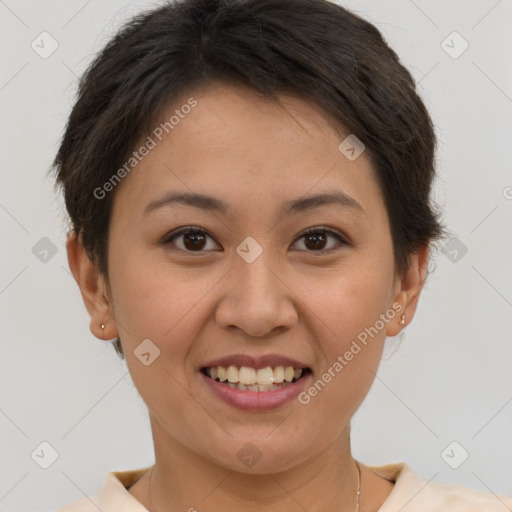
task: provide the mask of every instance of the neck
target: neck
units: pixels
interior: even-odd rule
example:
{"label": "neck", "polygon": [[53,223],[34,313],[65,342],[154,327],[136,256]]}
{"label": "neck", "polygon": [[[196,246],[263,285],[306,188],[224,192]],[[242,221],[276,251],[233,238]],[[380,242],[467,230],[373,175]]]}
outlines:
{"label": "neck", "polygon": [[330,510],[356,511],[357,493],[359,479],[358,470],[350,450],[350,426],[349,424],[325,450],[285,471],[254,474],[234,471],[197,454],[173,438],[152,418],[152,427],[155,450],[155,464],[140,491],[136,496],[151,512],[169,512],[177,510],[207,510],[211,512],[242,510],[249,512],[265,511],[272,512],[297,511],[298,507],[311,512]]}

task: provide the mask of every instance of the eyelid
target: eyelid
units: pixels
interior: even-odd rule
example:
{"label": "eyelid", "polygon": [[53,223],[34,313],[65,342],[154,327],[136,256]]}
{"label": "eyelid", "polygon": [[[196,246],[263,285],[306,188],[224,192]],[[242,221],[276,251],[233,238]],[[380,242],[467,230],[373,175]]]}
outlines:
{"label": "eyelid", "polygon": [[338,238],[345,243],[349,244],[348,238],[343,234],[337,231],[326,226],[314,226],[316,227],[309,228],[300,234],[299,234],[297,238],[300,238],[306,235],[319,232],[325,232],[326,234],[330,234]]}

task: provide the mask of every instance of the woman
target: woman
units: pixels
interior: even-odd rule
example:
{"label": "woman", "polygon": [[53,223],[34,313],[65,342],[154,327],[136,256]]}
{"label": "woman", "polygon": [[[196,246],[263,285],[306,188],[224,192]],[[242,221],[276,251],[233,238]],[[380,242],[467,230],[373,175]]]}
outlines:
{"label": "woman", "polygon": [[408,72],[374,26],[337,5],[323,0],[186,0],[161,7],[132,19],[106,46],[85,74],[53,167],[73,225],[67,243],[69,264],[90,315],[93,335],[113,342],[149,410],[155,453],[155,466],[108,474],[98,494],[60,508],[60,512],[93,511],[266,510],[455,511],[512,509],[512,499],[455,485],[426,482],[403,463],[371,468],[353,459],[350,446],[350,420],[369,391],[378,368],[386,336],[395,336],[413,319],[427,271],[429,249],[444,233],[430,196],[434,172],[435,137],[432,122]]}

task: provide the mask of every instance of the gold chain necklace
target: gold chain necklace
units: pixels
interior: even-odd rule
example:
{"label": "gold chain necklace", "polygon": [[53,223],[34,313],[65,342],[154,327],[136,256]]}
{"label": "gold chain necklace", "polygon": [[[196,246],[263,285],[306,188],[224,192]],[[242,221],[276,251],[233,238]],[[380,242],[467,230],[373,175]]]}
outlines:
{"label": "gold chain necklace", "polygon": [[[361,511],[360,510],[360,501],[361,479],[361,471],[360,466],[357,460],[355,460],[358,472],[358,479],[357,502],[357,512]],[[153,505],[150,492],[151,484],[152,472],[153,466],[152,466],[149,471],[148,497],[150,505],[151,505],[151,511],[149,512],[156,512],[156,510]]]}

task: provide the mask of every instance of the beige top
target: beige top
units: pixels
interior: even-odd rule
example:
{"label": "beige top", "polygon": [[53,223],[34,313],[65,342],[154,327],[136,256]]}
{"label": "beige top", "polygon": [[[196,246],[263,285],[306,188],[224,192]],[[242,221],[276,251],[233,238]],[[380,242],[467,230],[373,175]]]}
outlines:
{"label": "beige top", "polygon": [[[512,498],[476,490],[465,486],[432,482],[428,482],[420,476],[412,472],[406,463],[402,462],[383,466],[368,466],[377,474],[395,483],[393,490],[380,508],[378,512],[506,512],[512,512]],[[120,512],[148,512],[146,508],[128,492],[127,488],[136,482],[150,467],[140,469],[107,473],[98,494],[89,498],[82,498],[59,509],[55,512]]]}

